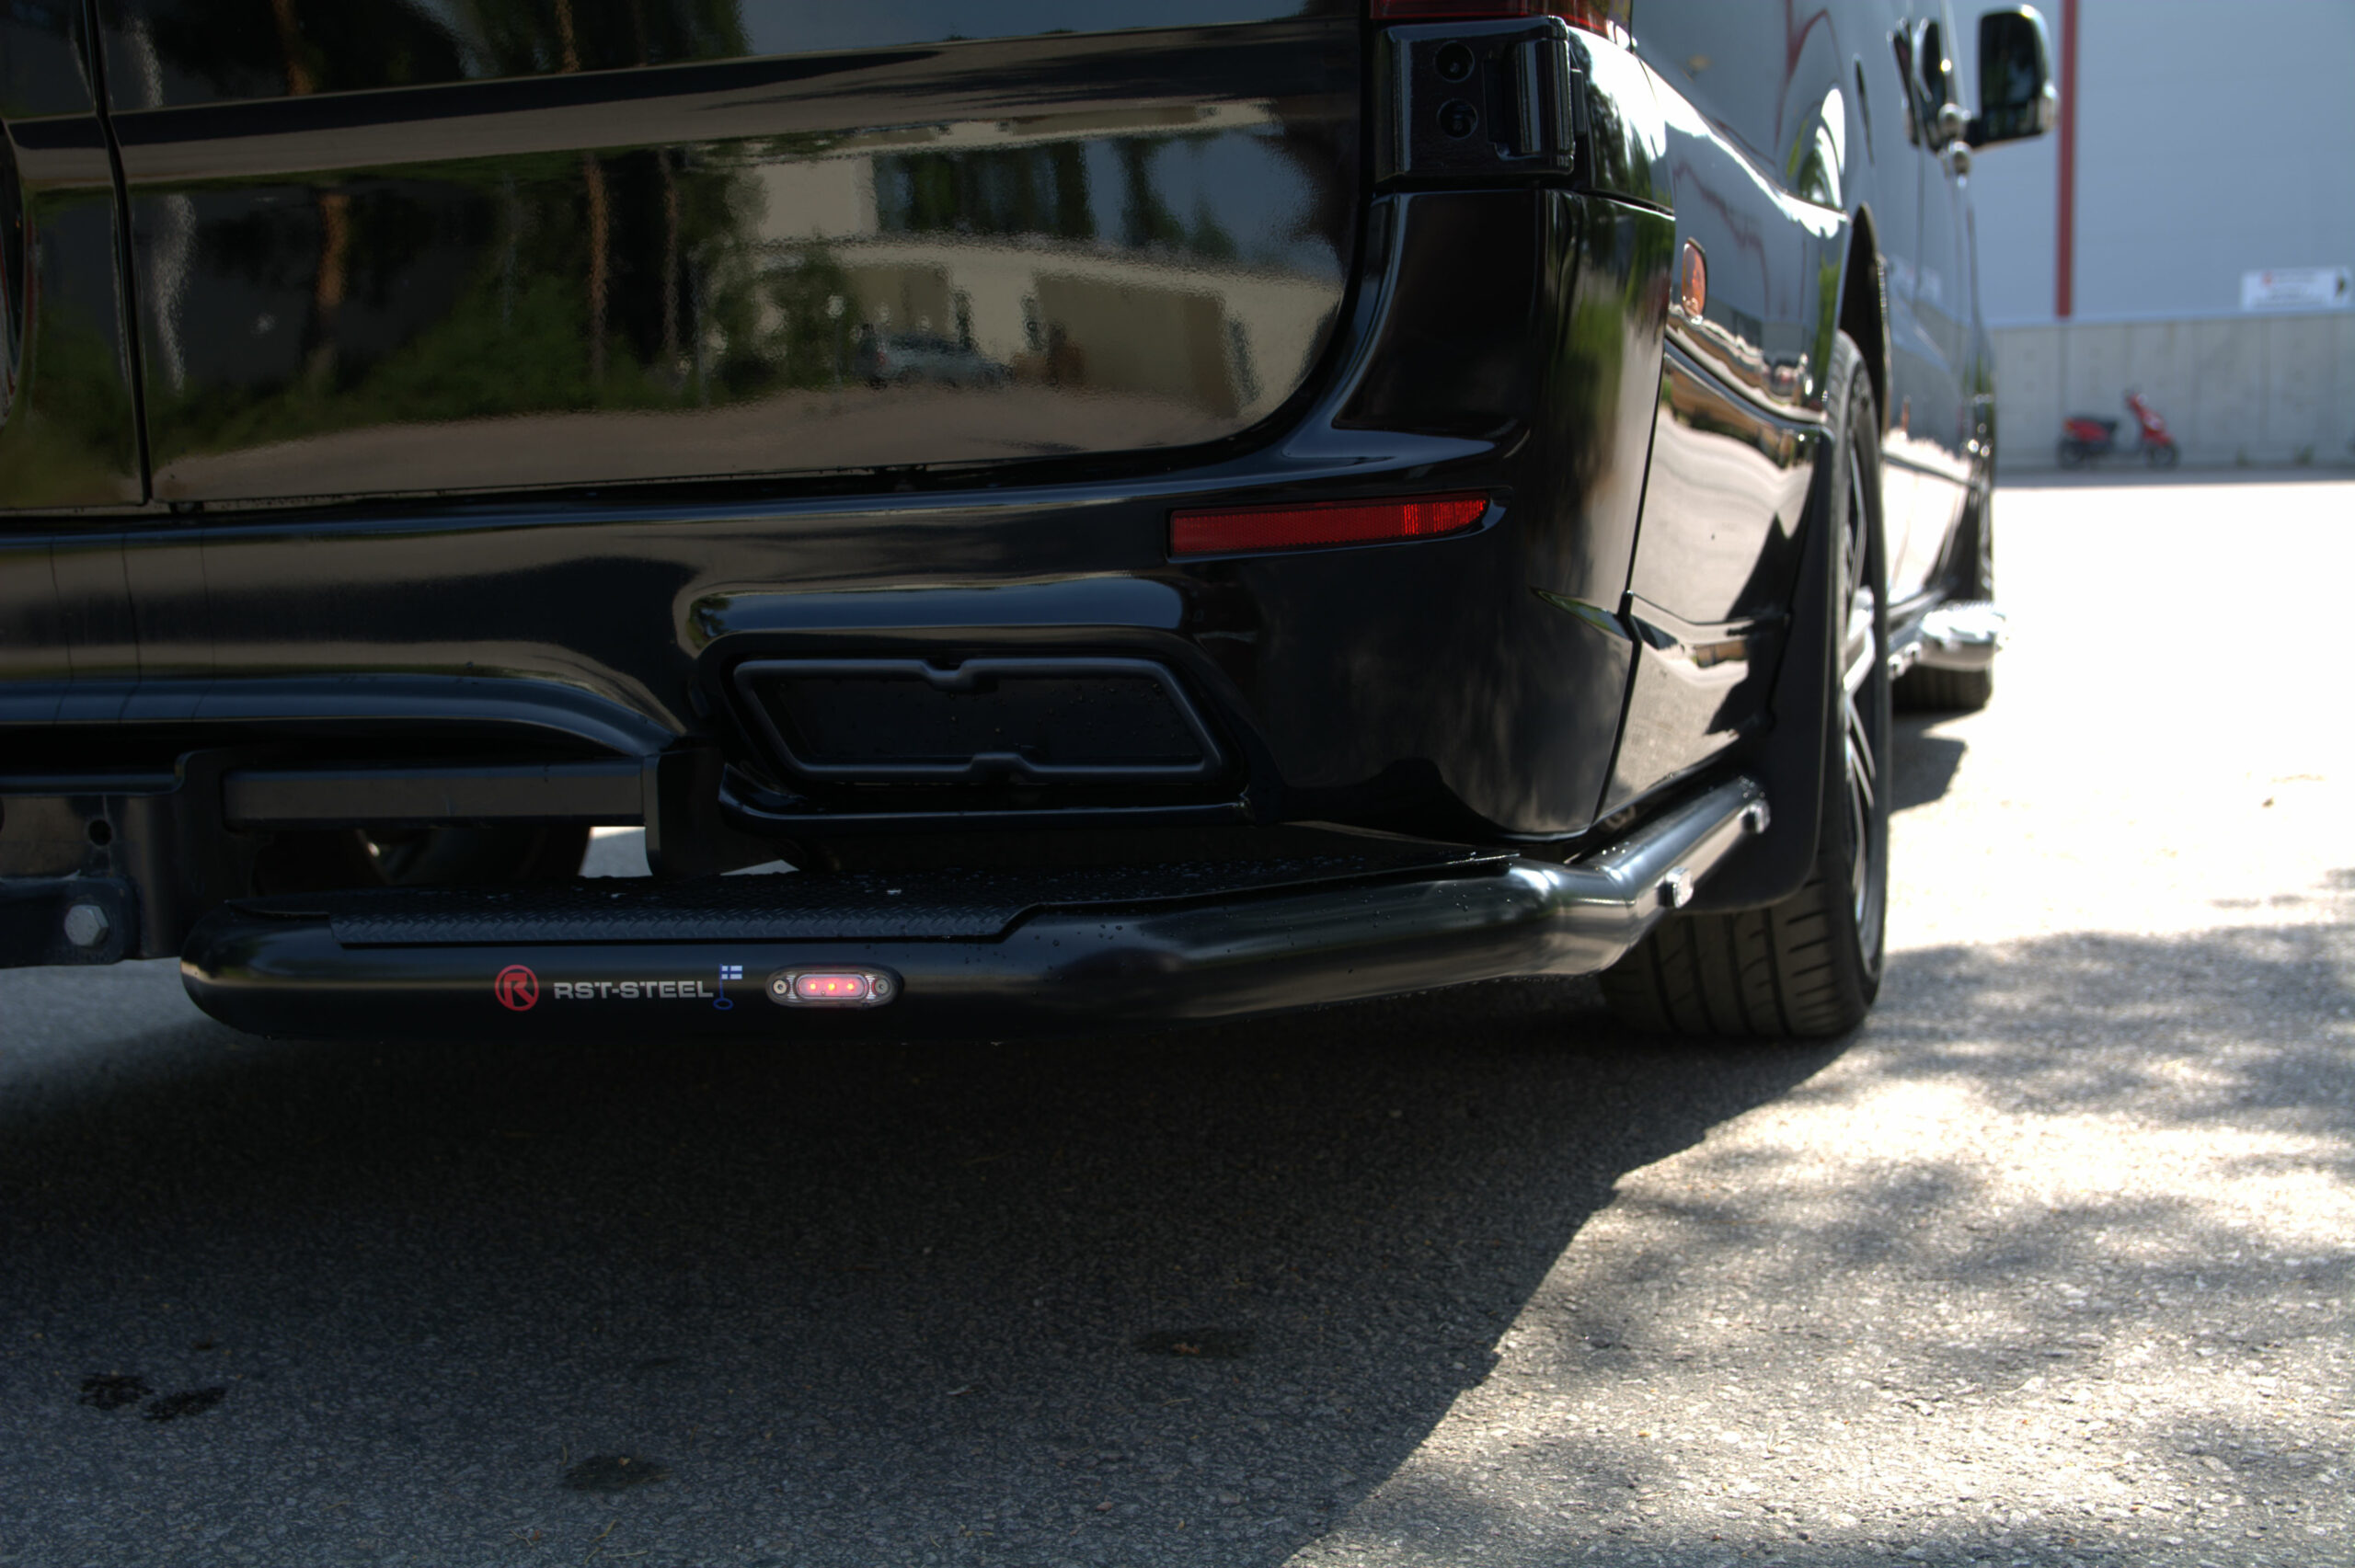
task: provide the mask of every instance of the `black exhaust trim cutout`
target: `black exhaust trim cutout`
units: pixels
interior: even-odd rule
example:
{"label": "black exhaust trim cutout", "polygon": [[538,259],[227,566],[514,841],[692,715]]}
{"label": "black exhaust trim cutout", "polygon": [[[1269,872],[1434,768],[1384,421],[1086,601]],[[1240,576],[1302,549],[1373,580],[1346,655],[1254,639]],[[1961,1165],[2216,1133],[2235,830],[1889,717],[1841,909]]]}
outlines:
{"label": "black exhaust trim cutout", "polygon": [[919,658],[749,659],[731,677],[741,703],[790,774],[816,784],[1200,784],[1217,779],[1227,768],[1225,755],[1171,670],[1147,658],[983,656],[944,667]]}

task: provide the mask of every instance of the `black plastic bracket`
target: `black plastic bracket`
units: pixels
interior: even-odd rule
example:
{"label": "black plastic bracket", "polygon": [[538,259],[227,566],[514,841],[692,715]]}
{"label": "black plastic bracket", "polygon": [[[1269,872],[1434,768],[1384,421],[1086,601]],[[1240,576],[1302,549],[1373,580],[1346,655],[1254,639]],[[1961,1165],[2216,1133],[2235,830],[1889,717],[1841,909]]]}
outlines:
{"label": "black plastic bracket", "polygon": [[1573,173],[1580,113],[1580,75],[1574,64],[1568,29],[1558,17],[1534,20],[1396,27],[1382,34],[1383,59],[1377,70],[1377,181],[1465,178],[1487,181],[1517,176],[1567,176]]}
{"label": "black plastic bracket", "polygon": [[0,878],[0,967],[113,964],[134,952],[139,925],[136,892],[129,883],[113,877]]}
{"label": "black plastic bracket", "polygon": [[725,763],[719,749],[708,745],[679,748],[645,760],[642,784],[646,854],[654,877],[670,882],[718,875],[794,855],[793,846],[740,832],[720,816],[720,784]]}
{"label": "black plastic bracket", "polygon": [[503,822],[629,824],[638,822],[642,807],[640,766],[634,759],[603,761],[468,766],[236,768],[222,777],[223,810],[226,823],[233,828],[312,828],[339,826],[396,826]]}

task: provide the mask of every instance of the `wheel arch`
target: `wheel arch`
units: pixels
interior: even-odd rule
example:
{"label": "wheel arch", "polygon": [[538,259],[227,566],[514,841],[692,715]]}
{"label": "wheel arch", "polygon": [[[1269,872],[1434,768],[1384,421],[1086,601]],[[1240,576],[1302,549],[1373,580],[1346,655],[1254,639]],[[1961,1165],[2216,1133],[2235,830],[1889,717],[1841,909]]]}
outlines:
{"label": "wheel arch", "polygon": [[1868,203],[1860,205],[1851,219],[1847,257],[1844,261],[1836,326],[1856,344],[1873,390],[1878,419],[1885,435],[1890,409],[1889,367],[1890,355],[1884,269],[1874,215]]}
{"label": "wheel arch", "polygon": [[[1805,885],[1817,856],[1823,795],[1832,779],[1828,745],[1832,717],[1824,696],[1840,656],[1834,646],[1838,613],[1831,586],[1835,553],[1829,527],[1818,526],[1816,492],[1809,498],[1810,525],[1804,532],[1798,586],[1790,605],[1787,634],[1769,706],[1776,718],[1746,758],[1746,767],[1765,787],[1775,816],[1767,833],[1739,849],[1727,864],[1703,883],[1692,910],[1696,914],[1764,909],[1790,897]],[[1827,380],[1843,399],[1855,381],[1828,374]],[[1876,430],[1863,445],[1877,464],[1881,432]],[[1858,344],[1858,369],[1869,372],[1869,358]],[[1841,430],[1835,416],[1829,429]]]}

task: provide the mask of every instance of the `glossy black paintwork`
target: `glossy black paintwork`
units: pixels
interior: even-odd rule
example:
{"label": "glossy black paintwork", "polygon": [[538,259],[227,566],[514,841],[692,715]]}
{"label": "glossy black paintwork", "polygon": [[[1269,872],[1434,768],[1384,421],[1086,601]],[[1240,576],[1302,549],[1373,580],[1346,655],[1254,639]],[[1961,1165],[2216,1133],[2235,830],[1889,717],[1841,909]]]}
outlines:
{"label": "glossy black paintwork", "polygon": [[[1338,422],[1348,428],[1375,429],[1405,428],[1487,439],[1511,430],[1524,418],[1547,362],[1527,334],[1576,243],[1577,210],[1550,189],[1525,192],[1429,193],[1394,198],[1386,205],[1398,215],[1389,280],[1395,303],[1368,369]],[[1479,257],[1476,291],[1459,295],[1468,280],[1465,257]]]}
{"label": "glossy black paintwork", "polygon": [[815,6],[428,5],[413,0],[304,0],[280,28],[269,5],[120,0],[108,23],[115,124],[129,189],[156,495],[206,502],[857,470],[1192,445],[1233,436],[1286,403],[1319,357],[1352,265],[1358,162],[1358,28],[1345,18],[1303,19],[1282,0],[1198,6],[1174,27],[1167,7],[1094,6],[1077,32],[1040,35],[1006,24],[1017,5],[973,38],[949,6],[874,7],[856,27],[821,24]]}
{"label": "glossy black paintwork", "polygon": [[94,106],[87,21],[83,6],[72,0],[32,0],[27,4],[10,6],[0,18],[0,118],[13,120],[88,113]]}
{"label": "glossy black paintwork", "polygon": [[[1951,42],[1938,7],[1924,6],[1893,34],[1888,52],[1894,104],[1915,184],[1911,232],[1890,257],[1889,276],[1892,360],[1884,455],[1891,595],[1900,602],[1920,594],[1936,567],[1974,471],[1971,395],[1975,280],[1965,234],[1967,196],[1955,160],[1939,145],[1938,106],[1968,97],[1951,74]],[[1897,180],[1884,182],[1893,197],[1902,197]]]}
{"label": "glossy black paintwork", "polygon": [[[1729,641],[1740,628],[1772,626],[1794,601],[1799,526],[1834,329],[1857,339],[1882,410],[1884,503],[1892,602],[1917,607],[1939,596],[1962,501],[1970,486],[1989,483],[1993,419],[1988,342],[1978,315],[1966,178],[1937,142],[1936,99],[1962,97],[1959,84],[1913,64],[1940,54],[1948,18],[1939,0],[1823,0],[1798,6],[1692,0],[1644,8],[1634,17],[1637,50],[1654,69],[1679,240],[1698,245],[1707,259],[1707,303],[1698,315],[1672,312],[1667,335],[1688,358],[1665,376],[1644,520],[1629,591],[1689,623],[1702,645]],[[1720,705],[1690,661],[1645,645],[1608,800],[1630,800],[1739,745],[1771,719],[1744,695]],[[1773,661],[1776,640],[1750,635],[1751,659]]]}
{"label": "glossy black paintwork", "polygon": [[[1051,5],[746,8],[657,3],[517,10],[519,31],[466,34],[456,7],[373,1],[305,20],[291,46],[259,0],[209,34],[194,0],[105,0],[159,499],[114,521],[60,510],[0,532],[0,772],[170,768],[187,749],[267,746],[281,767],[321,756],[448,761],[733,756],[750,790],[775,786],[731,709],[726,672],[741,658],[1062,653],[1161,659],[1242,759],[1234,794],[1200,806],[1256,822],[1331,820],[1469,840],[1574,838],[1707,767],[1774,761],[1810,724],[1792,635],[1816,633],[1802,521],[1834,326],[1858,338],[1883,388],[1935,346],[1922,293],[1923,195],[1948,175],[1913,141],[1891,52],[1897,1],[1740,9],[1787,70],[1776,94],[1724,98],[1635,21],[1635,51],[1572,34],[1586,104],[1573,174],[1484,187],[1409,181],[1371,197],[1358,120],[1368,39],[1350,6],[1086,6],[1062,40],[1030,32]],[[875,177],[863,264],[941,271],[1016,257],[1038,288],[1037,357],[992,353],[979,302],[970,357],[1005,369],[962,387],[848,385],[858,345],[803,331],[840,265],[731,205],[741,182],[838,164]],[[1499,502],[1487,527],[1457,538],[1179,564],[1166,555],[1172,507],[1471,490]],[[1114,317],[1131,343],[1200,341],[1143,424],[1108,416],[1112,360],[1045,287],[1086,264],[1130,291]],[[1293,290],[1298,355],[1241,375],[1231,327],[1256,289]],[[722,281],[753,273],[775,311],[740,384],[711,333]],[[1890,412],[1890,471],[1985,460],[1915,418],[1901,390]],[[905,272],[895,294],[840,286],[878,342],[925,323]],[[1669,267],[1687,239],[1709,255],[1707,306],[1671,316]],[[534,319],[551,329],[562,374],[513,349]],[[1235,152],[1240,177],[1186,174]],[[761,32],[778,15],[835,32]]]}
{"label": "glossy black paintwork", "polygon": [[1630,573],[1626,617],[1636,632],[1637,668],[1604,811],[1615,809],[1728,750],[1767,720],[1766,684],[1783,643],[1801,555],[1801,527],[1821,433],[1804,419],[1775,417],[1708,377],[1694,358],[1671,350],[1663,367],[1647,498],[1647,525]]}
{"label": "glossy black paintwork", "polygon": [[1648,501],[1657,500],[1660,520],[1706,520],[1707,532],[1695,526],[1648,528],[1631,570],[1627,591],[1694,624],[1709,625],[1772,614],[1786,605],[1797,558],[1797,544],[1820,437],[1815,424],[1787,416],[1778,418],[1712,381],[1693,357],[1671,351],[1662,369]]}
{"label": "glossy black paintwork", "polygon": [[[1694,99],[1717,67],[1691,40],[1714,36],[1731,60],[1772,36],[1781,58],[1832,58],[1804,17],[1784,33],[1780,9],[1706,7],[1664,18],[1650,52],[1679,49],[1652,86],[1665,132],[1660,167],[1674,197],[1673,244],[1696,247],[1706,264],[1706,294],[1697,314],[1678,291],[1664,323],[1671,351],[1659,375],[1643,529],[1632,559],[1623,613],[1633,634],[1634,671],[1603,811],[1617,810],[1725,754],[1767,726],[1766,682],[1777,661],[1797,582],[1798,541],[1821,420],[1821,375],[1828,359],[1846,237],[1839,212],[1845,128],[1829,129],[1842,101],[1835,88],[1820,89],[1812,114],[1760,97],[1762,73],[1740,73],[1740,97],[1709,105],[1729,118],[1712,119]],[[1774,163],[1760,154],[1787,143],[1790,154]]]}
{"label": "glossy black paintwork", "polygon": [[[90,648],[67,682],[34,651],[5,672],[0,715],[16,721],[105,718],[167,735],[371,723],[405,712],[415,727],[457,727],[635,753],[713,729],[718,704],[695,698],[697,672],[775,648],[809,616],[837,650],[1030,644],[1039,591],[1090,596],[1094,624],[1056,638],[1059,648],[1161,656],[1195,682],[1251,757],[1263,815],[1441,822],[1463,830],[1555,835],[1586,828],[1602,795],[1632,648],[1628,639],[1543,597],[1615,607],[1636,530],[1656,371],[1666,222],[1644,212],[1554,191],[1500,195],[1526,256],[1516,338],[1532,399],[1501,443],[1328,424],[1333,406],[1355,407],[1401,317],[1458,318],[1488,274],[1487,257],[1459,253],[1453,269],[1386,273],[1365,302],[1327,410],[1274,447],[1169,476],[780,501],[442,509],[425,514],[272,516],[52,541],[142,582],[141,594],[90,592],[139,634]],[[1472,536],[1409,544],[1175,565],[1166,557],[1166,513],[1175,498],[1443,488],[1488,487],[1502,503],[1497,522]],[[1448,218],[1438,197],[1386,200],[1372,217],[1377,235],[1416,230],[1418,202]],[[872,633],[850,638],[840,618],[854,601],[874,605]],[[30,574],[0,571],[0,590],[42,598]],[[942,589],[958,599],[954,613],[911,609]]]}

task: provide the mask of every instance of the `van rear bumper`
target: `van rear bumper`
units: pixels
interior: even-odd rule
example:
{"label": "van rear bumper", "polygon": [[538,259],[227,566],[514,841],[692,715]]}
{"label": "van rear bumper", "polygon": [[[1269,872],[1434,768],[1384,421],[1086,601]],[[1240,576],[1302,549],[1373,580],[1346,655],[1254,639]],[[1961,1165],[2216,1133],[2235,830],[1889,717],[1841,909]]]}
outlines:
{"label": "van rear bumper", "polygon": [[[1505,977],[1591,973],[1614,962],[1766,820],[1763,793],[1742,777],[1700,794],[1586,861],[1568,865],[1465,851],[1075,874],[804,875],[467,894],[387,890],[240,901],[201,921],[182,959],[188,992],[212,1016],[250,1033],[334,1038],[376,1038],[454,1032],[471,1036],[956,1036],[1052,1034],[1238,1017]],[[884,977],[884,994],[856,1007],[780,1005],[771,1000],[773,981],[807,971]]]}

